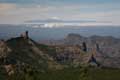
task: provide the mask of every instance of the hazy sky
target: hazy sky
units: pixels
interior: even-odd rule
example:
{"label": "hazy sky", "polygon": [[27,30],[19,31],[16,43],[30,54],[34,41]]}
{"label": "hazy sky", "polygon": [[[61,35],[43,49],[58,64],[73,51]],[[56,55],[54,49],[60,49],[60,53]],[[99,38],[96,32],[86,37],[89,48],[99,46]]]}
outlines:
{"label": "hazy sky", "polygon": [[[19,23],[23,23],[24,21],[35,20],[50,19],[54,19],[71,20],[83,20],[85,21],[89,20],[93,20],[97,21],[92,24],[102,23],[103,24],[120,25],[120,0],[0,0],[0,24],[6,24]],[[90,25],[87,22],[83,24]]]}

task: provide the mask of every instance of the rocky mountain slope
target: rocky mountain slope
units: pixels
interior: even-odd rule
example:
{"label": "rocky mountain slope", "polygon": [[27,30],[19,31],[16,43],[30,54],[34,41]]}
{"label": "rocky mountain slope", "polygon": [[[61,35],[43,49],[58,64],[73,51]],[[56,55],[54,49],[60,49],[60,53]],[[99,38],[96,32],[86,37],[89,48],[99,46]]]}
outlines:
{"label": "rocky mountain slope", "polygon": [[15,73],[15,71],[19,72],[24,71],[26,71],[26,68],[33,68],[33,70],[39,70],[40,72],[44,72],[44,71],[49,69],[51,70],[62,69],[66,67],[71,67],[69,66],[75,67],[87,65],[90,65],[98,67],[105,67],[120,68],[120,60],[119,55],[120,51],[120,39],[118,39],[111,37],[103,37],[97,36],[87,37],[83,37],[77,34],[69,34],[65,39],[57,41],[52,42],[52,45],[50,42],[49,45],[41,44],[38,43],[33,40],[28,36],[28,32],[27,32],[23,34],[22,33],[20,37],[12,38],[8,40],[5,41],[3,40],[0,41],[0,69],[4,70],[10,75]]}
{"label": "rocky mountain slope", "polygon": [[84,37],[78,34],[70,33],[72,34],[68,34],[68,37],[67,35],[64,39],[58,40],[54,40],[46,43],[49,45],[59,45],[74,46],[80,46],[79,48],[82,50],[83,43],[85,43],[87,48],[87,52],[85,53],[93,54],[95,55],[93,56],[97,58],[95,59],[103,65],[103,66],[110,67],[119,67],[120,69],[119,65],[120,67],[120,39],[112,37],[113,36],[95,36],[97,35],[89,37]]}
{"label": "rocky mountain slope", "polygon": [[24,36],[19,36],[21,37],[12,38],[6,41],[1,40],[0,43],[0,67],[4,68],[9,75],[13,73],[14,73],[14,71],[22,72],[21,71],[28,67],[34,68],[34,70],[36,70],[44,72],[44,70],[51,69],[60,69],[61,67],[60,65],[55,62],[57,61],[54,61],[53,57],[50,56],[46,51],[50,52],[49,46],[47,49],[45,45],[39,44],[34,41],[28,37]]}

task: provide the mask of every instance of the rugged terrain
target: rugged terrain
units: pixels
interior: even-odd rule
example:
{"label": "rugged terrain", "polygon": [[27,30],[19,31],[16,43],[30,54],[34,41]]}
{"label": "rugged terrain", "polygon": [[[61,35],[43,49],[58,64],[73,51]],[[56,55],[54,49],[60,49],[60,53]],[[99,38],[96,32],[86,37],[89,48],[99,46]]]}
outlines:
{"label": "rugged terrain", "polygon": [[70,33],[72,34],[68,34],[64,39],[58,40],[54,40],[46,41],[48,42],[44,44],[53,45],[57,45],[72,46],[79,46],[79,47],[82,51],[82,46],[83,42],[85,42],[87,47],[87,51],[86,53],[90,54],[88,55],[94,54],[94,57],[96,57],[96,59],[100,62],[102,66],[111,67],[120,68],[120,54],[119,56],[120,52],[120,40],[119,38],[115,38],[111,36],[96,36],[96,35],[89,37],[84,37],[78,34]]}
{"label": "rugged terrain", "polygon": [[[77,34],[69,34],[64,40],[54,41],[55,42],[51,44],[45,43],[47,44],[40,44],[31,39],[28,35],[28,31],[24,34],[20,34],[22,35],[19,37],[12,38],[5,41],[3,40],[0,41],[0,78],[4,80],[8,79],[9,80],[30,80],[28,79],[35,80],[41,80],[39,79],[45,80],[49,78],[51,80],[55,79],[59,80],[58,77],[62,78],[62,80],[74,80],[78,79],[93,80],[92,77],[96,77],[95,80],[98,80],[100,76],[104,78],[103,80],[105,79],[101,73],[105,71],[109,71],[110,71],[110,75],[112,73],[118,74],[120,66],[119,62],[119,48],[120,40],[112,37],[102,37],[94,36],[87,38],[88,37],[83,37]],[[112,79],[116,76],[118,80],[119,80],[119,76],[115,75],[110,79]],[[109,48],[114,48],[109,50],[111,51],[108,51]],[[108,73],[104,73],[108,76],[109,74]],[[77,75],[73,76],[74,72]],[[42,75],[46,75],[47,76],[46,78]],[[57,75],[57,77],[54,76]],[[90,74],[93,73],[95,74]]]}

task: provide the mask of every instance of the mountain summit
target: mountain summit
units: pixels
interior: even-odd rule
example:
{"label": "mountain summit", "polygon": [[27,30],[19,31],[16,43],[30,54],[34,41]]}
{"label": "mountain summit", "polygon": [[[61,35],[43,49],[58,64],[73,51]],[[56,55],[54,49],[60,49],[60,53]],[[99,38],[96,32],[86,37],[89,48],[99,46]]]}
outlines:
{"label": "mountain summit", "polygon": [[[57,68],[57,64],[59,66],[53,59],[53,58],[49,56],[47,52],[45,53],[45,50],[48,51],[47,49],[50,47],[46,48],[45,49],[44,46],[46,45],[39,44],[33,40],[29,38],[28,33],[29,32],[26,32],[21,35],[19,36],[21,37],[12,38],[6,41],[1,40],[0,43],[0,61],[1,65],[5,67],[6,71],[8,69],[12,69],[15,70],[12,68],[8,68],[8,66],[12,65],[12,67],[15,66],[17,66],[14,68],[19,69],[20,69],[19,71],[21,71],[21,69],[22,68],[26,66],[30,66],[38,70],[42,70],[41,71],[51,68],[55,68],[53,69]],[[44,52],[42,49],[43,49],[44,47]],[[6,67],[7,65],[7,68]]]}

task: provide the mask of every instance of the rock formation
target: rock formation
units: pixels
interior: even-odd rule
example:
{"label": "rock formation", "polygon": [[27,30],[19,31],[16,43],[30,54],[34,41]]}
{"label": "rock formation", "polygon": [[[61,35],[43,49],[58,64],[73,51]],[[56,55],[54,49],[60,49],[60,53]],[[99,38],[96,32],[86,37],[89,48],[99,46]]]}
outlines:
{"label": "rock formation", "polygon": [[82,50],[86,52],[87,52],[87,46],[85,42],[82,43],[82,47],[83,49]]}
{"label": "rock formation", "polygon": [[5,58],[11,50],[7,45],[5,41],[4,40],[0,40],[0,58]]}
{"label": "rock formation", "polygon": [[29,35],[28,31],[25,31],[25,32],[21,34],[21,38],[22,37],[26,39],[30,38],[29,37]]}

